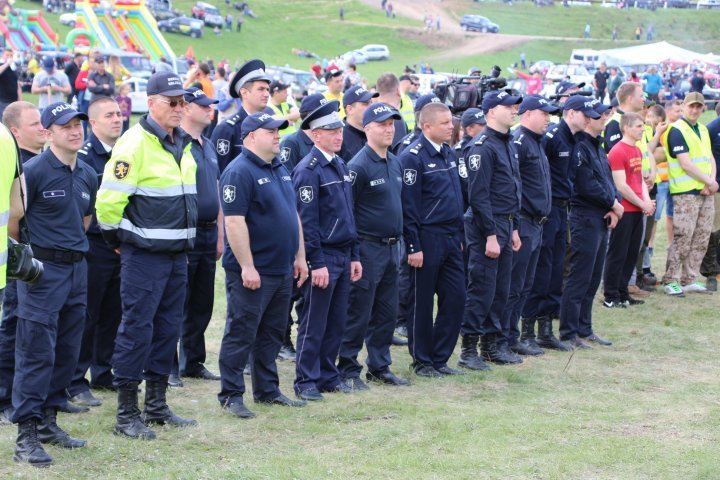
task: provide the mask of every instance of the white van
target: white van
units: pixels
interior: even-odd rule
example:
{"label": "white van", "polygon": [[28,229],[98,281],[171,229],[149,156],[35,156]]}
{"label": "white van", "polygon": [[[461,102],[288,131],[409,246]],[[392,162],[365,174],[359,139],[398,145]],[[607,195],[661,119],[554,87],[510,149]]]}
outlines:
{"label": "white van", "polygon": [[569,63],[574,65],[593,66],[599,65],[603,60],[602,55],[597,50],[587,49],[574,49],[571,54]]}

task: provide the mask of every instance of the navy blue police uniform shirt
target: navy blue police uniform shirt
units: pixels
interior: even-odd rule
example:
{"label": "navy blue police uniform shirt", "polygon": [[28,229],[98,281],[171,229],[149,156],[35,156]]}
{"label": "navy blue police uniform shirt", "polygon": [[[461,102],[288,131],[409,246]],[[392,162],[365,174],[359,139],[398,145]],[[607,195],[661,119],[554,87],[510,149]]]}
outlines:
{"label": "navy blue police uniform shirt", "polygon": [[[613,118],[606,125],[603,133],[604,143],[604,148],[606,153],[609,153],[612,148],[622,139],[622,132],[620,128],[620,124],[617,120]],[[617,110],[622,116],[624,112],[618,108]]]}
{"label": "navy blue police uniform shirt", "polygon": [[463,217],[463,200],[457,165],[452,151],[449,146],[443,144],[439,152],[423,134],[409,146],[399,157],[403,172],[403,180],[402,201],[404,209],[403,214],[403,234],[406,244],[407,253],[415,253],[423,250],[420,238],[420,230],[426,230],[444,234],[453,234],[461,232]]}
{"label": "navy blue police uniform shirt", "polygon": [[513,230],[518,229],[519,222],[517,216],[520,210],[521,198],[520,178],[517,154],[510,133],[502,133],[486,126],[481,133],[473,140],[472,147],[468,150],[466,161],[468,169],[468,178],[469,186],[468,195],[470,206],[467,217],[472,218],[484,237],[496,234],[496,225],[493,216],[497,215],[508,216],[513,215]]}
{"label": "navy blue police uniform shirt", "polygon": [[546,217],[550,214],[552,205],[551,200],[551,184],[548,160],[541,144],[543,136],[521,126],[513,132],[513,140],[518,156],[522,190],[522,197],[521,212],[532,219]]}
{"label": "navy blue police uniform shirt", "polygon": [[710,137],[712,152],[715,160],[716,166],[716,181],[720,182],[720,117],[717,117],[709,123],[707,125],[708,132]]}
{"label": "navy blue police uniform shirt", "polygon": [[422,133],[421,129],[419,127],[415,127],[411,132],[407,133],[397,141],[394,138],[391,150],[395,155],[400,156],[413,142],[417,141]]}
{"label": "navy blue police uniform shirt", "polygon": [[[276,157],[271,163],[265,162],[244,147],[239,157],[221,174],[220,181],[221,204],[224,216],[244,216],[250,237],[250,246],[254,266],[261,275],[287,275],[292,273],[292,267],[299,244],[299,228],[295,203],[295,195],[290,174]],[[228,242],[226,234],[222,263],[225,269],[240,271],[240,266]]]}
{"label": "navy blue police uniform shirt", "polygon": [[[231,161],[240,154],[242,147],[241,125],[243,121],[248,115],[244,108],[241,106],[236,114],[217,125],[213,131],[211,139],[216,151],[219,170],[221,174]],[[262,112],[274,115],[275,113],[267,106]]]}
{"label": "navy blue police uniform shirt", "polygon": [[570,174],[574,185],[574,190],[570,202],[571,207],[588,211],[603,215],[612,209],[615,200],[620,200],[620,196],[615,187],[607,155],[603,147],[601,137],[595,137],[585,132],[579,132],[575,135],[576,143],[573,155],[573,163]]}
{"label": "navy blue police uniform shirt", "polygon": [[399,238],[402,234],[402,171],[398,158],[388,151],[386,159],[382,158],[370,147],[365,145],[353,158],[348,164],[349,173],[352,180],[352,189],[356,227],[358,234],[382,238]]}
{"label": "navy blue police uniform shirt", "polygon": [[549,162],[550,168],[552,191],[552,198],[562,201],[566,201],[570,199],[573,187],[570,175],[571,157],[572,157],[575,144],[575,139],[570,129],[565,121],[561,120],[559,124],[549,127],[542,140],[542,144]]}
{"label": "navy blue police uniform shirt", "polygon": [[34,157],[38,155],[37,153],[27,150],[20,148],[19,151],[20,151],[21,159],[21,167],[22,169],[22,164],[24,164],[29,160]]}
{"label": "navy blue police uniform shirt", "polygon": [[217,220],[220,204],[219,206],[218,188],[219,170],[214,148],[212,143],[209,138],[202,136],[202,144],[194,138],[191,142],[191,153],[197,165],[196,181],[197,187],[198,213],[198,222],[213,222]]}
{"label": "navy blue police uniform shirt", "polygon": [[[94,170],[96,177],[97,185],[101,185],[105,165],[111,156],[111,152],[108,152],[100,140],[91,132],[86,142],[78,152],[77,158],[82,160]],[[95,212],[93,212],[93,217],[90,226],[87,231],[88,234],[102,235],[98,224]]]}
{"label": "navy blue police uniform shirt", "polygon": [[335,154],[331,163],[317,147],[313,147],[310,152],[293,170],[292,175],[297,197],[297,207],[302,223],[306,257],[311,270],[326,267],[323,248],[351,248],[351,259],[359,262],[359,250],[356,244],[357,236],[353,211],[351,178],[345,162]]}
{"label": "navy blue police uniform shirt", "polygon": [[367,138],[363,130],[359,130],[348,123],[343,128],[343,141],[341,149],[338,154],[344,161],[348,162],[364,147],[367,142]]}
{"label": "navy blue police uniform shirt", "polygon": [[472,145],[472,137],[466,134],[463,135],[463,136],[454,147],[455,158],[457,163],[463,198],[463,210],[466,211],[469,206],[468,193],[468,178],[467,165],[465,159],[465,157],[469,149]]}
{"label": "navy blue police uniform shirt", "polygon": [[302,130],[298,130],[285,138],[282,142],[279,157],[280,161],[285,165],[288,171],[292,172],[299,162],[308,155],[314,144],[311,138]]}
{"label": "navy blue police uniform shirt", "polygon": [[27,162],[24,166],[27,189],[27,202],[28,206],[25,217],[31,233],[31,244],[42,248],[58,250],[68,250],[78,252],[88,252],[89,245],[85,232],[84,217],[93,214],[98,185],[95,170],[78,158],[74,170],[64,164],[49,149]]}

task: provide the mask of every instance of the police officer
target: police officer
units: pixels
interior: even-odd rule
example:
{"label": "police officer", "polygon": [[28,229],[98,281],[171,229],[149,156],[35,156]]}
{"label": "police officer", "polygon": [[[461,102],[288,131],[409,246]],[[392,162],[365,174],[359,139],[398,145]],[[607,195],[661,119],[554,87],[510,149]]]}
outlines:
{"label": "police officer", "polygon": [[535,319],[522,319],[522,338],[518,341],[519,333],[517,328],[526,298],[532,286],[541,245],[543,226],[547,221],[552,206],[550,169],[546,155],[541,145],[543,136],[549,124],[551,114],[556,114],[560,110],[541,96],[531,95],[525,97],[520,105],[521,125],[513,133],[514,145],[518,155],[522,192],[519,227],[521,249],[513,255],[511,281],[507,305],[503,314],[502,330],[505,342],[509,345],[511,351],[521,355],[539,355],[544,352],[535,342],[535,335],[534,331]]}
{"label": "police officer", "polygon": [[288,98],[288,91],[291,87],[278,80],[274,80],[269,84],[270,94],[270,98],[267,105],[274,113],[275,119],[288,120],[288,126],[284,128],[280,131],[281,138],[284,138],[296,131],[295,122],[301,117],[298,109],[295,105],[291,105],[287,102]]}
{"label": "police officer", "polygon": [[331,101],[313,111],[302,123],[301,128],[310,130],[315,146],[293,171],[293,183],[298,193],[297,203],[303,229],[306,254],[312,280],[303,285],[302,292],[304,302],[300,319],[297,338],[296,376],[294,384],[295,393],[300,399],[314,401],[323,400],[322,392],[353,392],[341,380],[335,364],[347,318],[347,306],[350,284],[362,278],[352,204],[351,176],[343,160],[335,154],[341,149],[343,124],[338,113],[339,102]]}
{"label": "police officer", "polygon": [[25,216],[35,257],[44,263],[44,274],[33,284],[22,282],[18,284],[18,314],[15,375],[13,389],[13,422],[19,424],[14,460],[35,465],[47,465],[53,461],[38,442],[58,445],[65,448],[85,447],[86,442],[69,436],[56,423],[57,408],[66,401],[66,388],[70,383],[77,362],[86,310],[87,268],[84,256],[88,249],[88,241],[85,232],[90,223],[98,183],[92,168],[77,158],[77,152],[83,145],[82,121],[88,118],[63,101],[46,106],[41,118],[42,126],[48,130],[49,149],[27,162],[25,169],[27,188],[26,195],[28,206]]}
{"label": "police officer", "polygon": [[[387,104],[376,103],[366,108],[363,117],[364,130],[367,136],[367,144],[348,164],[352,181],[354,212],[359,241],[360,259],[364,269],[363,278],[351,286],[348,307],[348,320],[340,350],[338,367],[346,384],[355,390],[365,390],[369,388],[359,379],[362,368],[357,357],[365,341],[368,354],[366,379],[393,385],[408,385],[408,381],[398,377],[390,371],[391,358],[390,351],[397,313],[398,297],[398,262],[396,245],[402,233],[402,170],[396,157],[388,152],[394,135],[394,120],[401,118],[398,112]],[[347,109],[349,118],[352,109]]]}
{"label": "police officer", "polygon": [[481,104],[488,125],[473,141],[473,145],[467,152],[469,209],[465,217],[465,233],[469,255],[467,296],[462,327],[462,352],[459,364],[475,370],[484,370],[488,368],[477,355],[478,336],[482,337],[481,352],[484,359],[500,364],[520,363],[522,360],[507,349],[507,345],[499,337],[502,332],[501,320],[509,293],[513,253],[518,251],[521,245],[518,231],[521,194],[517,154],[511,139],[510,128],[515,122],[518,105],[523,99],[508,92],[496,90],[486,93]]}
{"label": "police officer", "polygon": [[602,145],[601,133],[610,114],[610,106],[599,101],[573,97],[567,103],[571,102],[590,118],[584,130],[576,134],[576,143],[572,159],[570,174],[573,179],[573,191],[570,201],[570,212],[569,219],[571,234],[570,248],[571,252],[569,273],[563,291],[560,313],[560,338],[569,347],[575,349],[591,348],[584,340],[603,345],[612,345],[594,333],[592,327],[592,304],[601,280],[607,247],[608,229],[614,228],[623,213],[620,197],[613,182],[608,159]]}
{"label": "police officer", "polygon": [[[465,284],[462,251],[462,195],[457,166],[451,148],[445,143],[450,140],[453,128],[451,111],[443,103],[428,103],[421,111],[419,121],[423,133],[399,156],[403,170],[403,231],[408,264],[412,269],[411,273],[415,296],[408,325],[408,347],[413,360],[412,368],[417,376],[434,377],[463,373],[448,367],[447,362],[457,342],[465,297]],[[433,322],[433,312],[436,293],[438,297],[438,314]]]}
{"label": "police officer", "polygon": [[252,351],[252,369],[253,395],[255,402],[297,407],[305,406],[305,401],[290,400],[280,392],[276,361],[282,342],[294,277],[298,277],[297,285],[303,285],[308,273],[291,175],[276,157],[279,151],[279,129],[287,126],[287,120],[276,120],[268,114],[257,113],[247,117],[242,124],[243,150],[224,172],[220,182],[227,242],[223,257],[223,265],[225,269],[228,306],[227,322],[220,351],[221,390],[217,398],[223,407],[240,418],[251,418],[255,416],[243,403],[245,388],[243,370]]}
{"label": "police officer", "polygon": [[559,124],[548,129],[543,138],[542,142],[550,167],[552,202],[552,208],[548,220],[543,226],[542,243],[532,288],[522,312],[522,317],[529,322],[537,320],[538,330],[536,342],[541,348],[566,351],[570,349],[555,337],[552,330],[552,318],[559,318],[560,302],[563,290],[564,262],[566,253],[567,223],[569,201],[572,191],[572,182],[570,178],[571,157],[575,142],[574,134],[584,129],[587,121],[587,115],[592,115],[590,100],[581,96],[570,96],[563,105],[563,117]]}
{"label": "police officer", "polygon": [[367,140],[363,125],[363,115],[373,98],[377,98],[380,95],[376,92],[370,92],[360,85],[349,88],[344,94],[343,101],[346,113],[345,124],[343,128],[343,141],[339,156],[346,161],[350,161],[366,144]]}
{"label": "police officer", "polygon": [[461,120],[461,127],[463,130],[463,135],[454,147],[455,156],[458,166],[463,195],[464,205],[465,211],[469,206],[467,188],[468,190],[468,178],[467,165],[465,159],[466,154],[473,145],[471,140],[481,132],[485,128],[486,122],[484,114],[481,109],[472,107],[462,113]]}
{"label": "police officer", "polygon": [[[111,358],[113,353],[115,336],[121,319],[120,288],[120,257],[103,239],[95,217],[87,232],[89,247],[87,256],[88,272],[88,285],[92,286],[88,291],[88,308],[77,367],[74,372],[72,382],[67,389],[70,401],[78,405],[91,406],[99,406],[102,402],[91,393],[90,387],[112,388]],[[110,158],[113,147],[122,133],[122,114],[116,101],[110,97],[100,96],[93,99],[88,109],[90,134],[82,149],[78,153],[78,157],[93,168],[99,185],[106,164]],[[91,384],[84,378],[89,368],[91,375]]]}
{"label": "police officer", "polygon": [[393,153],[398,156],[415,141],[419,138],[422,133],[421,125],[419,123],[419,116],[423,107],[429,103],[441,103],[441,100],[433,93],[420,96],[415,103],[414,111],[416,120],[414,129],[405,135],[400,141],[393,144]]}
{"label": "police officer", "polygon": [[[295,167],[310,151],[314,145],[309,130],[303,130],[300,128],[294,133],[283,139],[279,156],[279,160],[284,164],[289,172],[292,172]],[[313,111],[328,102],[322,94],[318,93],[304,97],[299,108],[301,121],[303,120]]]}
{"label": "police officer", "polygon": [[214,298],[214,286],[216,263],[222,251],[222,229],[218,229],[218,221],[220,209],[218,191],[219,172],[215,152],[210,140],[202,133],[212,121],[213,107],[218,101],[206,96],[203,90],[191,86],[184,95],[186,104],[181,126],[184,131],[191,136],[191,153],[197,165],[197,187],[198,217],[195,244],[192,250],[188,252],[188,281],[179,352],[179,363],[175,360],[169,384],[182,385],[179,376],[209,380],[219,380],[219,376],[209,371],[204,365],[206,360],[205,339],[204,333],[212,317]]}
{"label": "police officer", "polygon": [[[17,284],[15,280],[7,280],[2,305],[2,321],[0,321],[0,425],[12,423],[12,389],[15,364],[15,347],[17,320]],[[17,101],[10,104],[5,110],[2,117],[3,123],[11,132],[19,149],[22,164],[41,152],[46,142],[46,132],[42,125],[39,111],[36,105],[23,101]],[[14,154],[3,158],[15,158]],[[15,152],[14,144],[11,151]],[[27,238],[21,239],[27,243]]]}
{"label": "police officer", "polygon": [[241,137],[241,123],[250,114],[261,112],[275,114],[267,105],[270,95],[269,84],[271,79],[265,72],[265,65],[261,60],[255,59],[244,64],[234,76],[229,86],[229,93],[232,98],[240,98],[242,103],[236,114],[217,125],[211,136],[212,142],[216,149],[218,165],[221,172],[240,152],[242,146]]}
{"label": "police officer", "polygon": [[122,136],[113,149],[112,161],[106,165],[96,207],[97,217],[103,236],[111,247],[119,250],[121,258],[121,285],[122,319],[116,338],[113,360],[114,385],[118,388],[118,406],[115,433],[133,438],[153,439],[155,435],[142,420],[138,404],[138,382],[146,380],[144,422],[181,426],[194,425],[196,421],[179,418],[169,408],[166,401],[167,383],[180,333],[182,314],[187,285],[187,251],[193,248],[197,218],[196,165],[191,153],[191,137],[179,128],[183,113],[185,92],[180,77],[170,72],[159,72],[149,78],[147,88],[149,113]]}

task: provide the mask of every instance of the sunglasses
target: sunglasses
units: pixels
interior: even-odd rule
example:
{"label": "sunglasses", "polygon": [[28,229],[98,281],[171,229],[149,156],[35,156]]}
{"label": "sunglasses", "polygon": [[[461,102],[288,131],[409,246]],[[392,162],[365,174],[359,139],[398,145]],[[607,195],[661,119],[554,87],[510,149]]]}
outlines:
{"label": "sunglasses", "polygon": [[176,108],[177,106],[181,106],[181,107],[185,106],[186,103],[184,99],[173,99],[167,100],[162,98],[158,98],[158,100],[169,105],[172,108]]}

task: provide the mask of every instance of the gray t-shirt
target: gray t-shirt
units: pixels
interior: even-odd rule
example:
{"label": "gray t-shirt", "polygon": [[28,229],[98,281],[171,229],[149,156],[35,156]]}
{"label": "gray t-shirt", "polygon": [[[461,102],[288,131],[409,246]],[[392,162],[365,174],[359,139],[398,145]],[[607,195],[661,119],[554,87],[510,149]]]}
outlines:
{"label": "gray t-shirt", "polygon": [[[43,69],[36,74],[33,80],[33,87],[42,87],[50,85],[65,87],[69,87],[69,80],[67,76],[64,72],[56,70],[54,73],[50,74]],[[66,94],[59,91],[54,91],[50,97],[47,93],[39,94],[38,108],[43,109],[52,103],[65,101]]]}

